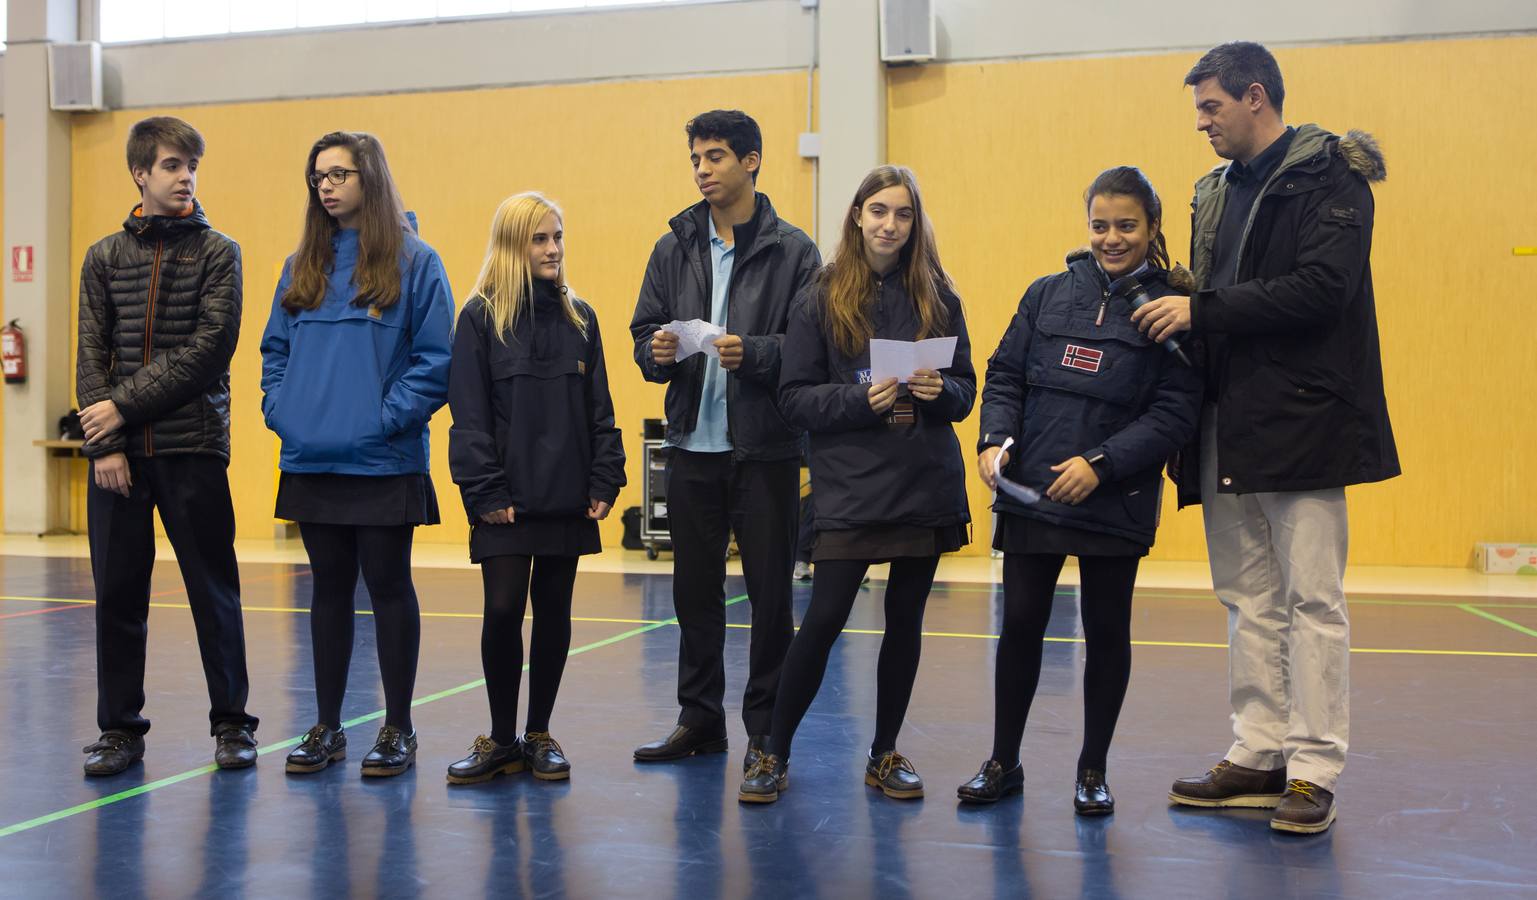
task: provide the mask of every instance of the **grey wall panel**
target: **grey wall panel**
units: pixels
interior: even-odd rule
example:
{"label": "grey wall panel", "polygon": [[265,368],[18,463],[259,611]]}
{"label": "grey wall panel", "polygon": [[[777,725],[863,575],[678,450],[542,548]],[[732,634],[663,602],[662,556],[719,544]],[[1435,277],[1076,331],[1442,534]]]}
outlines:
{"label": "grey wall panel", "polygon": [[108,103],[115,108],[450,89],[467,87],[772,70],[806,66],[811,53],[810,14],[795,0],[744,0],[732,2],[494,18],[110,46],[103,52]]}

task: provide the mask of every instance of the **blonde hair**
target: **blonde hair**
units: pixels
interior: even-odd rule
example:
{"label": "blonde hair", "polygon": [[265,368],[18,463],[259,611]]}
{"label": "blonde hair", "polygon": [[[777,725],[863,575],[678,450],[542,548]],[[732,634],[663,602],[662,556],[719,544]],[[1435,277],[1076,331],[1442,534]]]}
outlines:
{"label": "blonde hair", "polygon": [[[509,197],[500,204],[493,216],[490,236],[483,264],[472,291],[481,298],[494,333],[504,344],[529,303],[533,289],[533,275],[530,263],[529,247],[539,224],[546,215],[552,213],[563,223],[563,212],[551,201],[538,192],[524,192]],[[586,338],[587,322],[578,310],[574,294],[567,285],[565,261],[563,256],[555,283],[561,292],[565,316]]]}

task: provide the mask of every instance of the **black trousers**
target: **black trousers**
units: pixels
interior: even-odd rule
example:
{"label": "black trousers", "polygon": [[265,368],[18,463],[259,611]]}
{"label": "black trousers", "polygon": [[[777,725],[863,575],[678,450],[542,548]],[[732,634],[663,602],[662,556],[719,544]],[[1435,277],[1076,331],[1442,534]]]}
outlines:
{"label": "black trousers", "polygon": [[190,454],[129,459],[132,487],[128,498],[95,486],[93,463],[87,497],[88,532],[96,600],[98,726],[102,731],[120,730],[143,735],[151,725],[142,715],[151,578],[155,555],[154,511],[158,508],[185,583],[209,694],[211,728],[230,721],[254,729],[259,721],[245,712],[248,684],[238,570],[233,544],[235,528],[225,460],[214,455]]}
{"label": "black trousers", "polygon": [[[1129,682],[1132,652],[1130,632],[1132,597],[1140,558],[1135,556],[1080,556],[1080,610],[1086,642],[1084,681],[1084,734],[1077,768],[1105,771],[1108,752]],[[1015,764],[1042,665],[1043,640],[1049,623],[1057,581],[1066,558],[1060,554],[1004,554],[1005,609],[995,662],[995,730],[993,758],[1007,769]]]}
{"label": "black trousers", "polygon": [[751,609],[751,646],[742,715],[749,736],[769,732],[781,667],[793,633],[791,586],[797,526],[799,462],[795,459],[768,462],[734,461],[731,453],[695,453],[674,448],[668,462],[668,508],[674,556],[673,598],[681,634],[679,657],[679,725],[724,735],[724,647],[726,628],[724,593],[727,547],[732,532],[737,538]]}

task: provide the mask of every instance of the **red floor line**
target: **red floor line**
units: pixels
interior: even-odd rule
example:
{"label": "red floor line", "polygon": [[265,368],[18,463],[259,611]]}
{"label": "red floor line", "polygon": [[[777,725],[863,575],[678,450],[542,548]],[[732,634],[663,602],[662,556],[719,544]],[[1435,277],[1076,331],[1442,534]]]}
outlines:
{"label": "red floor line", "polygon": [[92,604],[80,603],[82,604],[71,604],[54,606],[46,608],[6,614],[0,615],[0,620],[51,613],[67,610],[86,607],[94,605]]}

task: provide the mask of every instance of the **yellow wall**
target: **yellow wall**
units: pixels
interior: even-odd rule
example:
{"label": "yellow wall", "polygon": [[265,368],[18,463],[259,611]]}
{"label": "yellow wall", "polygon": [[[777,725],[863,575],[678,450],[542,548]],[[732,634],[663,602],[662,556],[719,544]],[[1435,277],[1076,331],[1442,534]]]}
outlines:
{"label": "yellow wall", "polygon": [[[1390,178],[1375,190],[1377,206],[1373,264],[1387,390],[1405,477],[1351,490],[1352,561],[1359,564],[1465,565],[1475,540],[1537,539],[1537,418],[1530,409],[1537,385],[1532,299],[1537,296],[1537,259],[1512,257],[1512,246],[1537,244],[1537,182],[1530,169],[1537,128],[1527,90],[1537,76],[1537,37],[1290,48],[1276,53],[1285,77],[1287,119],[1315,123],[1339,132],[1355,127],[1375,133],[1385,151]],[[1194,126],[1190,91],[1180,84],[1197,53],[1175,55],[948,65],[892,70],[889,94],[889,158],[917,170],[947,263],[965,298],[978,366],[985,362],[1030,280],[1061,269],[1064,253],[1086,242],[1081,194],[1099,170],[1132,163],[1145,169],[1164,199],[1171,250],[1181,261],[1188,256],[1190,186],[1218,161]],[[1193,509],[1175,516],[1168,498],[1155,559],[1199,559],[1205,552],[1199,516]],[[987,513],[982,491],[972,492],[973,516],[981,523]],[[964,443],[976,438],[975,416],[961,430]]]}
{"label": "yellow wall", "polygon": [[[245,266],[245,306],[240,343],[232,367],[233,390],[231,483],[240,537],[271,537],[277,443],[260,418],[260,335],[266,322],[281,262],[296,244],[306,194],[301,179],[308,147],[320,134],[337,129],[371,130],[381,138],[408,206],[419,214],[421,236],[441,254],[460,304],[479,268],[493,211],[503,197],[521,190],[540,189],[564,205],[570,281],[598,311],[619,423],[624,432],[630,481],[605,527],[605,542],[618,545],[621,509],[639,502],[641,418],[661,415],[662,388],[644,383],[633,364],[627,327],[650,248],[674,213],[699,199],[691,178],[683,125],[692,114],[715,107],[742,107],[758,118],[767,140],[760,186],[787,220],[810,227],[811,169],[794,150],[804,121],[805,81],[801,73],[626,82],[137,110],[78,117],[74,128],[72,258],[77,268],[89,244],[118,226],[137,198],[122,159],[127,130],[140,117],[162,114],[181,115],[201,130],[209,143],[197,191],[214,226],[241,242]],[[432,469],[445,523],[419,532],[419,541],[466,542],[466,519],[446,464],[448,413],[445,407],[432,424]]]}
{"label": "yellow wall", "polygon": [[[741,106],[761,120],[768,143],[761,185],[789,220],[809,226],[812,177],[793,149],[804,118],[804,78],[789,73],[126,111],[78,118],[74,135],[73,257],[77,265],[90,241],[116,227],[134,199],[121,158],[127,127],[140,116],[182,114],[205,132],[210,148],[199,192],[214,224],[240,241],[245,251],[247,307],[235,370],[233,491],[241,536],[270,536],[276,445],[259,416],[259,340],[281,261],[295,243],[304,194],[298,179],[309,142],[331,128],[369,129],[381,135],[409,206],[420,213],[423,237],[441,252],[461,301],[477,269],[491,212],[506,193],[541,188],[566,205],[571,280],[600,313],[616,402],[632,463],[618,509],[639,502],[638,421],[661,412],[661,388],[642,383],[631,361],[626,326],[648,250],[672,213],[695,200],[680,127],[690,114],[713,106]],[[1289,119],[1376,133],[1387,155],[1390,178],[1378,188],[1374,267],[1388,392],[1406,477],[1351,491],[1354,563],[1464,565],[1474,541],[1537,537],[1537,428],[1527,407],[1537,391],[1529,302],[1537,291],[1537,260],[1511,257],[1511,246],[1537,244],[1537,183],[1525,175],[1537,128],[1522,90],[1537,76],[1537,37],[1293,48],[1277,53],[1287,78]],[[1142,166],[1164,194],[1174,256],[1186,257],[1189,185],[1217,161],[1194,127],[1189,91],[1179,84],[1196,54],[963,64],[889,70],[889,158],[917,169],[944,253],[967,305],[977,364],[984,364],[1029,280],[1060,269],[1064,252],[1085,243],[1080,192],[1100,169],[1123,162]],[[433,465],[446,524],[422,532],[421,540],[463,542],[467,529],[445,464],[447,412],[434,420]],[[1205,551],[1197,512],[1174,513],[1169,500],[1156,558],[1200,559]],[[971,490],[979,553],[987,536],[985,494]],[[976,436],[975,416],[959,430],[968,448]],[[605,540],[617,544],[618,515],[606,525]],[[854,184],[823,188],[852,194]]]}

